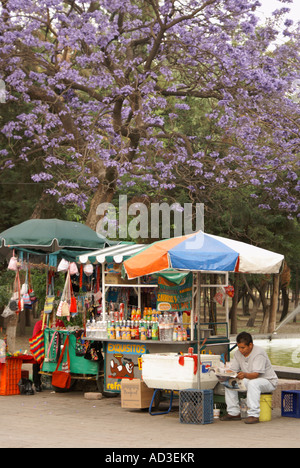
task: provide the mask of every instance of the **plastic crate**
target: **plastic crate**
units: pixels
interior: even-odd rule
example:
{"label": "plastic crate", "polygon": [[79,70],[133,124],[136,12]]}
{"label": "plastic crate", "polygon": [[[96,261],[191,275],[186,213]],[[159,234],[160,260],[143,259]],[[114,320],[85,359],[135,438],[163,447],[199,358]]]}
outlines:
{"label": "plastic crate", "polygon": [[5,364],[2,365],[0,371],[0,396],[11,395],[16,395],[20,394],[20,391],[18,385],[19,380],[20,382],[21,376],[22,360],[15,358],[8,358]]}
{"label": "plastic crate", "polygon": [[179,407],[180,423],[191,424],[208,424],[213,423],[213,390],[206,390],[188,389],[180,391],[179,396]]}
{"label": "plastic crate", "polygon": [[285,417],[289,417],[300,418],[300,390],[291,390],[287,391],[282,391],[281,396],[281,416]]}

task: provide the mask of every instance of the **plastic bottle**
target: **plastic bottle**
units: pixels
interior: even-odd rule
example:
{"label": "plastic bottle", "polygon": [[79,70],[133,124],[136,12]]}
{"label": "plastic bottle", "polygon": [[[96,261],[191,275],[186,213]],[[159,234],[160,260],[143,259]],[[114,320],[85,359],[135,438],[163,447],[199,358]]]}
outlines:
{"label": "plastic bottle", "polygon": [[154,323],[153,321],[152,328],[152,340],[158,340],[159,336],[158,329],[158,323],[156,320]]}
{"label": "plastic bottle", "polygon": [[110,339],[111,327],[111,323],[110,319],[107,323],[107,338]]}
{"label": "plastic bottle", "polygon": [[126,340],[131,340],[131,333],[130,322],[128,319],[126,326]]}
{"label": "plastic bottle", "polygon": [[96,323],[94,318],[92,321],[91,329],[92,331],[92,337],[94,340],[96,333]]}
{"label": "plastic bottle", "polygon": [[121,328],[121,338],[122,340],[126,340],[126,324],[125,319],[122,323]]}
{"label": "plastic bottle", "polygon": [[110,337],[108,338],[113,339],[117,338],[116,337],[115,332],[115,325],[114,321],[111,322],[110,333]]}
{"label": "plastic bottle", "polygon": [[135,333],[135,339],[138,340],[139,340],[140,336],[139,323],[139,321],[137,321],[134,323]]}
{"label": "plastic bottle", "polygon": [[152,339],[152,322],[148,322],[147,335],[147,339],[150,340]]}
{"label": "plastic bottle", "polygon": [[119,320],[117,323],[116,321],[116,326],[115,330],[116,336],[116,340],[121,340],[121,328]]}
{"label": "plastic bottle", "polygon": [[91,331],[90,330],[90,321],[87,321],[86,326],[86,338],[90,338]]}
{"label": "plastic bottle", "polygon": [[120,321],[124,320],[124,315],[125,307],[124,303],[120,303],[119,308],[119,319]]}
{"label": "plastic bottle", "polygon": [[165,319],[163,315],[160,317],[159,326],[159,335],[160,341],[166,341],[165,336],[166,338],[165,331],[165,326],[166,328]]}
{"label": "plastic bottle", "polygon": [[131,340],[134,340],[135,338],[136,333],[135,328],[135,322],[133,321],[131,321],[130,328]]}
{"label": "plastic bottle", "polygon": [[140,338],[142,341],[146,341],[147,339],[146,330],[145,321],[142,321],[141,326],[141,331]]}
{"label": "plastic bottle", "polygon": [[100,332],[99,321],[96,320],[95,322],[94,329],[94,339],[98,339],[100,338],[99,333]]}

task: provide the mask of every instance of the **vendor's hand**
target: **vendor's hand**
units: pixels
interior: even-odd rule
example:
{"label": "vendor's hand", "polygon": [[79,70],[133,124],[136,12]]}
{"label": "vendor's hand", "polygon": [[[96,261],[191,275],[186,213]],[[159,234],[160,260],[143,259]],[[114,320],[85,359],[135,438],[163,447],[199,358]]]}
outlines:
{"label": "vendor's hand", "polygon": [[244,372],[240,372],[237,374],[237,378],[241,380],[247,377],[245,376],[248,375]]}

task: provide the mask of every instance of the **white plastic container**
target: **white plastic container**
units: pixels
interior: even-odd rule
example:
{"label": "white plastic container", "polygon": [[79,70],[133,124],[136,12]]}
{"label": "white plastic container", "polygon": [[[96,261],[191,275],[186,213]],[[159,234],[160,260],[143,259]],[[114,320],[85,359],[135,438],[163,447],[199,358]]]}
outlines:
{"label": "white plastic container", "polygon": [[[142,376],[143,380],[149,388],[176,390],[180,390],[198,388],[197,355],[185,355],[181,356],[176,353],[160,353],[158,354],[144,354],[142,357]],[[220,355],[201,354],[201,364],[200,389],[203,390],[213,389],[218,382],[215,372],[208,370],[212,367],[216,367],[220,366]]]}

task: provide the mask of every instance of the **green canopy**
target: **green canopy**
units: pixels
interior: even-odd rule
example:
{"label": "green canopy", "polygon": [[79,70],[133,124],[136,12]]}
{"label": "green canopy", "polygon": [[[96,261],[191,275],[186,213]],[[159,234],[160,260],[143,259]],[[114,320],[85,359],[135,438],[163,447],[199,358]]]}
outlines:
{"label": "green canopy", "polygon": [[97,233],[87,226],[81,223],[61,220],[57,219],[31,219],[12,227],[4,231],[0,234],[0,246],[4,248],[11,247],[9,248],[25,247],[32,248],[50,252],[54,252],[63,248],[86,249],[100,249],[104,247],[116,244],[116,242],[110,241],[103,236]]}

